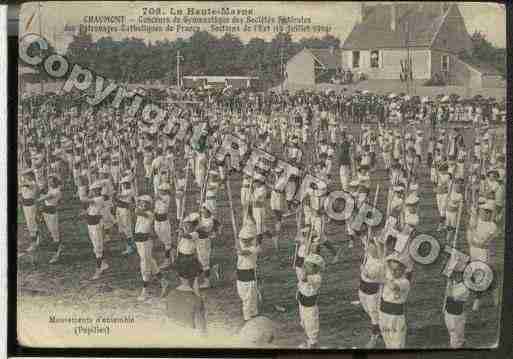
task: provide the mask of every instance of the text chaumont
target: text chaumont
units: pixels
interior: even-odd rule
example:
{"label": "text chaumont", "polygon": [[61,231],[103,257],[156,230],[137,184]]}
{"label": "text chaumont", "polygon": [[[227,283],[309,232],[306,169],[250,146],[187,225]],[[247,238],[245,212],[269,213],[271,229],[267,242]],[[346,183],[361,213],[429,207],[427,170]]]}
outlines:
{"label": "text chaumont", "polygon": [[126,23],[126,19],[125,16],[84,16],[83,18],[83,22],[86,23],[101,23],[118,24],[122,24]]}

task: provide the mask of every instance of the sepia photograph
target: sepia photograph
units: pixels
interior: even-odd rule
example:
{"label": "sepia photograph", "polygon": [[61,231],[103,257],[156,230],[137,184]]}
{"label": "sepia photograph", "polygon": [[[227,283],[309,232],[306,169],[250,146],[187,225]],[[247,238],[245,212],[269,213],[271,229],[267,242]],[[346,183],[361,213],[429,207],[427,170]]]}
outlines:
{"label": "sepia photograph", "polygon": [[490,349],[499,346],[505,251],[506,183],[506,10],[503,4],[484,2],[151,1],[33,1],[19,6],[16,238],[10,239],[17,247],[16,341],[25,348],[250,349]]}

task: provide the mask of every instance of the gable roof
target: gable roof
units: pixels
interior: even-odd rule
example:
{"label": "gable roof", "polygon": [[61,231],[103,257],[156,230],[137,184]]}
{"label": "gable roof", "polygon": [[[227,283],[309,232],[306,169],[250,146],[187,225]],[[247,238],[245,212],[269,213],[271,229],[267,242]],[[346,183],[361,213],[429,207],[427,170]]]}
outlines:
{"label": "gable roof", "polygon": [[[386,5],[380,4],[368,6],[365,11],[362,22],[356,24],[341,48],[346,49],[398,48],[405,48],[407,43],[411,47],[430,47],[452,6],[451,4],[442,15],[440,9],[440,3],[427,3],[423,4],[415,3],[408,4]],[[392,6],[396,6],[396,24],[395,31],[392,31],[390,24],[391,18]]]}
{"label": "gable roof", "polygon": [[468,66],[478,71],[481,75],[488,76],[497,76],[501,75],[499,71],[494,67],[489,64],[473,60],[469,62],[465,62]]}
{"label": "gable roof", "polygon": [[341,65],[341,57],[339,49],[310,49],[306,49],[311,53],[318,62],[324,66],[329,69],[335,69]]}

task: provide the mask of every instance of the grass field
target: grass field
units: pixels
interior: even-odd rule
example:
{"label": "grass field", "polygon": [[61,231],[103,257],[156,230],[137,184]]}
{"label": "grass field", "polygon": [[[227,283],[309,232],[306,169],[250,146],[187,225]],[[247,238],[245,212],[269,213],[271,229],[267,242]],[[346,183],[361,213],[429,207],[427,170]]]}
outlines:
{"label": "grass field", "polygon": [[[127,258],[120,256],[125,244],[116,239],[106,244],[106,257],[112,266],[103,278],[94,282],[89,280],[94,273],[95,263],[85,224],[77,220],[77,200],[67,190],[60,213],[60,228],[65,246],[64,255],[59,263],[52,265],[47,264],[51,254],[44,245],[33,263],[27,255],[18,260],[18,318],[22,342],[29,345],[39,345],[46,339],[56,346],[103,346],[116,345],[122,339],[125,346],[149,346],[170,347],[184,345],[175,334],[158,332],[163,316],[164,302],[157,298],[159,287],[155,282],[150,289],[155,298],[146,303],[139,303],[137,299],[141,286],[138,255]],[[320,343],[323,348],[351,348],[365,346],[370,334],[370,321],[361,307],[351,305],[351,301],[356,300],[359,281],[359,266],[362,250],[358,240],[352,250],[347,247],[345,225],[331,223],[326,227],[331,241],[343,248],[342,260],[337,264],[329,264],[324,275],[319,303],[321,328]],[[300,326],[296,299],[296,276],[292,266],[296,225],[291,216],[284,226],[284,234],[280,241],[279,253],[273,252],[272,243],[264,242],[259,261],[258,273],[264,300],[260,312],[275,320],[279,329],[275,344],[280,347],[297,347],[305,338]],[[407,348],[443,348],[448,346],[448,334],[443,320],[442,307],[446,282],[440,274],[443,261],[427,266],[417,265],[415,278],[409,295],[407,317],[408,327]],[[223,279],[214,283],[214,288],[206,290],[210,333],[234,334],[242,324],[241,304],[236,292],[234,271],[235,265],[234,236],[232,232],[226,191],[220,191],[218,203],[219,218],[223,225],[222,234],[213,244],[213,263],[221,264],[224,274]],[[139,333],[138,339],[133,341],[129,334],[124,339],[91,337],[75,340],[71,330],[48,326],[48,315],[61,312],[80,314],[93,313],[104,315],[134,315],[137,323],[154,323],[150,332],[141,324],[121,333]],[[466,347],[491,347],[497,340],[500,314],[490,295],[484,298],[480,312],[471,312],[471,303],[467,304]],[[435,200],[427,166],[423,163],[420,180],[420,232],[435,235],[443,244],[445,235],[435,232],[438,221]],[[384,209],[388,189],[382,164],[378,159],[378,167],[372,175],[372,194],[379,182],[381,188],[377,208]],[[492,258],[498,277],[502,276],[505,237],[501,235],[492,245]],[[240,222],[240,174],[230,177],[237,217]],[[25,250],[29,244],[26,228],[21,222],[18,237],[18,250]],[[195,209],[199,192],[196,186],[188,195],[187,213]],[[163,255],[163,245],[156,240],[154,255],[160,263]],[[458,249],[468,252],[462,229],[458,241]],[[473,129],[466,129],[466,144],[471,143]],[[276,312],[274,305],[285,306],[286,312]],[[334,165],[333,174],[339,182],[338,167]],[[177,280],[173,273],[168,273],[173,285]],[[63,337],[52,338],[52,329]],[[326,252],[322,252],[330,263],[330,258]],[[171,211],[173,219],[175,210],[172,206]],[[359,130],[353,126],[352,133]],[[466,224],[467,215],[461,223]],[[269,217],[269,228],[273,225]]]}

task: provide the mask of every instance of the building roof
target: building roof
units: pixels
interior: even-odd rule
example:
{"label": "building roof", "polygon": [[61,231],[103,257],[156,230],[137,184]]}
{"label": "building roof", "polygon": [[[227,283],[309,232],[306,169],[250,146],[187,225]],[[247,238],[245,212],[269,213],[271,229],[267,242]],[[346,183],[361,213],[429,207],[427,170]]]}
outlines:
{"label": "building roof", "polygon": [[[412,3],[410,4],[403,4],[389,5],[379,4],[365,7],[362,22],[356,24],[341,48],[345,49],[399,48],[404,48],[407,44],[411,47],[430,47],[443,23],[452,5],[442,12],[440,3]],[[396,6],[396,22],[395,31],[391,30],[392,6]]]}
{"label": "building roof", "polygon": [[474,60],[470,62],[466,61],[465,62],[466,64],[480,73],[481,75],[486,76],[500,76],[501,74],[497,69],[490,65],[486,63],[478,62]]}
{"label": "building roof", "polygon": [[324,66],[329,69],[335,69],[341,66],[341,55],[339,49],[329,49],[323,48],[325,49],[308,49],[320,64]]}

